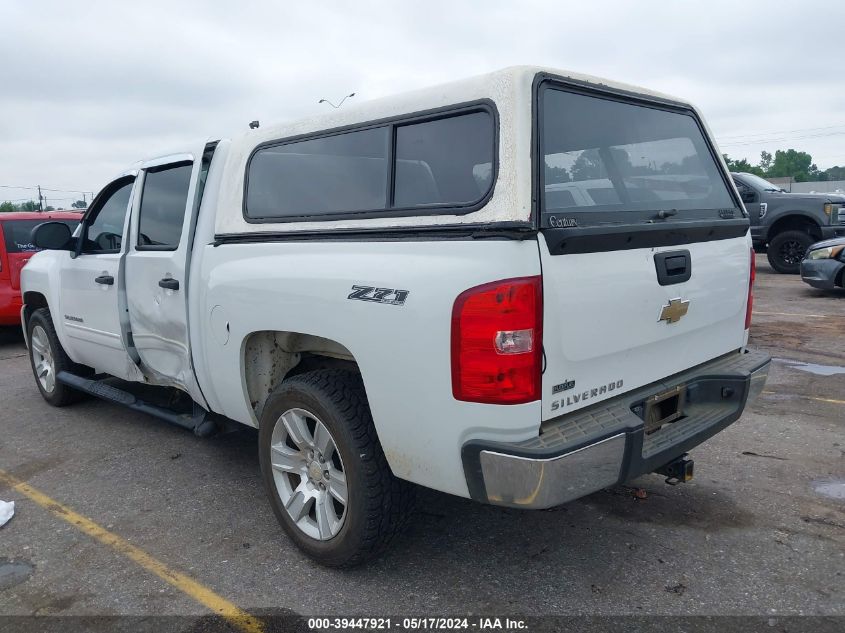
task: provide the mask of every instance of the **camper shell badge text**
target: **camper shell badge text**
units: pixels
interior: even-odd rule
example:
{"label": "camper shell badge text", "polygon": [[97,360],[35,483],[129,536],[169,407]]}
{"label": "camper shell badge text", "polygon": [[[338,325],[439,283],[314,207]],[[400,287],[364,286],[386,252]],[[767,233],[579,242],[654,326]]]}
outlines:
{"label": "camper shell badge text", "polygon": [[549,224],[551,228],[568,228],[577,227],[577,220],[574,218],[559,218],[555,216],[549,216]]}

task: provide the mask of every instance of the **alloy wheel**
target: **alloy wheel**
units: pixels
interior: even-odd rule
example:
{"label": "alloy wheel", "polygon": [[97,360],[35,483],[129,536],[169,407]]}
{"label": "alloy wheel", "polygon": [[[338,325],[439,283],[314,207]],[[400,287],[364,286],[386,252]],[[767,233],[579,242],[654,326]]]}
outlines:
{"label": "alloy wheel", "polygon": [[32,330],[30,347],[37,378],[43,390],[47,393],[52,393],[55,387],[55,365],[53,354],[47,334],[44,328],[40,325],[36,325]]}
{"label": "alloy wheel", "polygon": [[784,263],[791,265],[798,264],[802,261],[804,254],[804,249],[801,243],[796,240],[790,240],[783,243],[780,248],[780,254]]}
{"label": "alloy wheel", "polygon": [[340,532],[346,518],[348,505],[348,494],[345,469],[334,439],[328,429],[314,414],[299,408],[293,408],[284,412],[278,419],[272,433],[270,451],[270,457],[275,485],[283,506],[298,529],[311,538],[323,541],[333,538]]}

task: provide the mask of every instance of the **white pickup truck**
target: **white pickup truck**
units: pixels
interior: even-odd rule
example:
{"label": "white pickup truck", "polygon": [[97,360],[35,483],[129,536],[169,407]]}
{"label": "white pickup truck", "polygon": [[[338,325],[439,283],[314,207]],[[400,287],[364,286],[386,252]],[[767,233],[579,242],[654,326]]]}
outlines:
{"label": "white pickup truck", "polygon": [[747,349],[755,260],[743,204],[699,113],[687,102],[633,87],[550,69],[519,67],[274,127],[253,129],[238,138],[212,140],[137,164],[103,188],[73,236],[64,224],[45,223],[32,236],[43,249],[23,270],[23,321],[37,385],[47,402],[60,407],[89,392],[206,434],[236,422],[257,428],[261,469],[274,512],[296,545],[323,564],[349,567],[380,551],[403,525],[417,484],[482,502],[521,508],[549,508],[652,471],[681,482],[693,475],[686,452],[735,421],[765,383],[770,359]]}

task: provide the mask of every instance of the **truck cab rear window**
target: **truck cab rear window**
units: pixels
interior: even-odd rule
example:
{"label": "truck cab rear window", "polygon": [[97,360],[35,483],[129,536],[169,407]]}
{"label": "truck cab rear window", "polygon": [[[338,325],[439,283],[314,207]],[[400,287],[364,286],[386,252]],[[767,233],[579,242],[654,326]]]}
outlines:
{"label": "truck cab rear window", "polygon": [[304,218],[330,219],[339,215],[364,213],[387,214],[398,210],[459,208],[478,204],[492,189],[495,133],[493,118],[487,110],[476,110],[422,121],[402,122],[287,143],[282,142],[259,148],[249,162],[247,178],[245,216],[248,220],[275,221]]}
{"label": "truck cab rear window", "polygon": [[[722,209],[736,207],[693,114],[552,88],[541,89],[542,109],[541,136],[543,165],[542,176],[542,211],[550,213],[567,213],[584,220],[581,224],[598,222],[606,219],[593,214],[604,212],[631,212],[648,217],[662,210],[675,210],[681,219],[686,211]],[[624,221],[625,215],[613,219]]]}

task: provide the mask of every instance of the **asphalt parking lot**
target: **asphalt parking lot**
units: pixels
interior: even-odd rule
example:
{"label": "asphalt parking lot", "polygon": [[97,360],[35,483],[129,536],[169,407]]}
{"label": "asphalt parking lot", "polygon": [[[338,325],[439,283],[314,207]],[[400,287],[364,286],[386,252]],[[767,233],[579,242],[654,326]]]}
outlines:
{"label": "asphalt parking lot", "polygon": [[[845,464],[845,292],[825,293],[808,288],[797,277],[776,275],[760,257],[751,345],[767,350],[775,359],[766,391],[741,420],[694,451],[696,479],[673,488],[654,474],[549,511],[525,512],[490,507],[432,492],[422,492],[419,510],[408,533],[385,557],[365,567],[345,572],[321,568],[299,553],[278,527],[261,487],[255,432],[248,430],[204,440],[157,420],[93,399],[58,411],[43,402],[34,384],[22,339],[14,330],[1,333],[0,357],[0,469],[250,613],[286,613],[306,615],[594,614],[845,616],[845,499],[841,498]],[[0,615],[207,615],[208,608],[108,544],[94,538],[0,480],[0,499],[17,501],[17,514],[0,532]]]}

